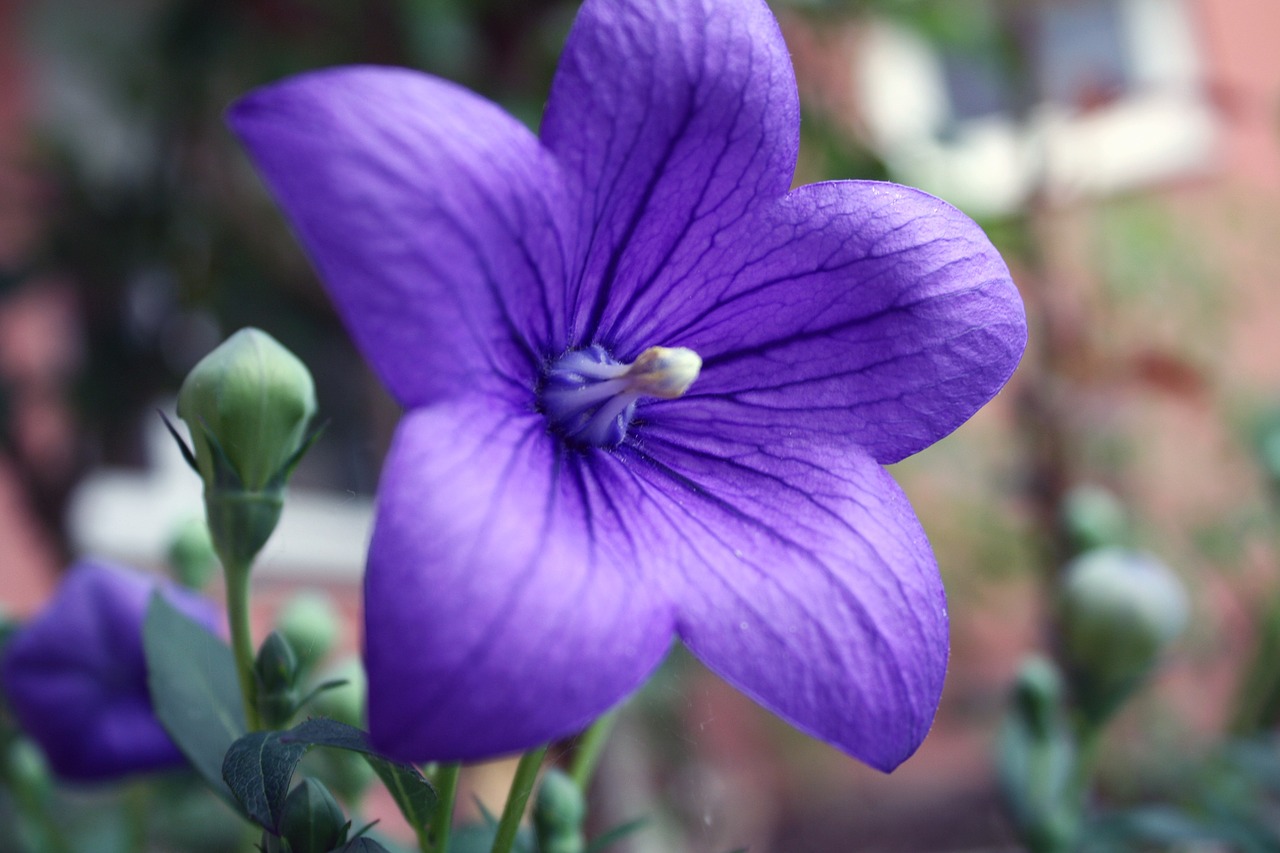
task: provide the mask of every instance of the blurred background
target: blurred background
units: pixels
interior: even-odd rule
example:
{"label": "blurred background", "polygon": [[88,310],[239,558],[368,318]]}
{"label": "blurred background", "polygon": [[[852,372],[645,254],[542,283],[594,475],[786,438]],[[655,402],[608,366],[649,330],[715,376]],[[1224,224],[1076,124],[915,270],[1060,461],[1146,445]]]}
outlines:
{"label": "blurred background", "polygon": [[[1049,589],[1088,531],[1115,528],[1172,567],[1191,591],[1192,624],[1150,688],[1122,712],[1101,750],[1099,797],[1124,805],[1172,795],[1227,727],[1243,666],[1254,652],[1262,605],[1280,585],[1275,499],[1280,488],[1280,65],[1280,4],[1263,0],[772,0],[796,65],[804,112],[798,181],[874,177],[922,186],[975,216],[1004,253],[1027,304],[1032,340],[1019,373],[993,405],[943,443],[895,467],[933,542],[951,595],[952,659],[942,711],[920,754],[885,777],[788,728],[678,653],[623,716],[601,769],[594,808],[605,825],[647,813],[653,822],[627,842],[633,851],[775,852],[1017,850],[998,792],[992,748],[1019,664],[1030,651],[1054,648]],[[353,62],[412,65],[480,91],[535,127],[576,3],[566,0],[0,0],[0,603],[18,617],[37,609],[73,557],[90,553],[157,570],[182,523],[201,514],[198,486],[160,424],[186,371],[225,336],[246,324],[265,328],[314,371],[328,430],[297,473],[283,524],[255,576],[264,624],[298,587],[324,587],[346,617],[345,650],[358,649],[359,576],[378,468],[399,412],[354,351],[298,246],[220,118],[227,104],[249,88],[306,69]]]}

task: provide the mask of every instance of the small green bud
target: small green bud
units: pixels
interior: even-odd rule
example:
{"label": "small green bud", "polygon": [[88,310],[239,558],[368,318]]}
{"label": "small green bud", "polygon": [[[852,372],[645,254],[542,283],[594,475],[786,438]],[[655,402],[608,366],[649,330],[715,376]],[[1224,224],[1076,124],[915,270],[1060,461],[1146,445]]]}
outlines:
{"label": "small green bud", "polygon": [[191,518],[179,525],[170,542],[167,557],[173,575],[182,585],[195,590],[201,590],[211,581],[217,570],[217,557],[207,523],[203,519]]}
{"label": "small green bud", "polygon": [[1150,555],[1117,548],[1093,550],[1073,560],[1064,571],[1059,598],[1063,657],[1080,709],[1096,724],[1111,714],[1147,676],[1163,652],[1184,629],[1188,619],[1189,604],[1182,584],[1167,567]]}
{"label": "small green bud", "polygon": [[586,806],[582,791],[574,780],[558,768],[551,768],[543,776],[536,795],[532,816],[539,849],[543,853],[581,853],[585,848],[583,828],[586,812]]}
{"label": "small green bud", "polygon": [[363,727],[367,689],[367,681],[364,669],[358,658],[350,657],[327,669],[318,680],[322,682],[341,680],[347,682],[340,686],[324,690],[313,699],[308,707],[317,715],[327,717],[357,727]]}
{"label": "small green bud", "polygon": [[1037,657],[1024,661],[1017,678],[1012,703],[999,730],[997,741],[997,770],[1004,801],[1022,840],[1030,850],[1071,850],[1079,825],[1079,798],[1071,788],[1077,760],[1075,744],[1065,719],[1062,680],[1053,662]]}
{"label": "small green bud", "polygon": [[[207,484],[224,485],[226,476],[233,474],[241,491],[260,492],[275,484],[305,439],[308,425],[316,410],[315,388],[311,375],[303,363],[267,333],[254,328],[241,329],[205,357],[190,372],[179,391],[178,412],[191,429],[197,465]],[[217,442],[231,467],[230,471],[218,471],[220,462],[207,439],[206,430]]]}
{"label": "small green bud", "polygon": [[287,842],[290,853],[328,853],[339,848],[346,843],[351,824],[336,801],[324,785],[316,780],[307,778],[294,788],[286,798],[280,824],[280,837]]}
{"label": "small green bud", "polygon": [[36,744],[25,737],[17,737],[8,744],[7,753],[4,757],[4,776],[13,788],[42,796],[46,795],[52,788],[52,777],[44,755]]}
{"label": "small green bud", "polygon": [[1076,554],[1097,548],[1124,545],[1129,537],[1129,520],[1125,507],[1113,493],[1102,487],[1094,485],[1081,485],[1074,488],[1065,496],[1061,509],[1061,522]]}
{"label": "small green bud", "polygon": [[286,725],[297,709],[300,697],[297,685],[300,672],[298,659],[285,637],[277,631],[272,631],[261,646],[254,664],[254,671],[257,683],[256,695],[259,712],[267,725],[273,727]]}
{"label": "small green bud", "polygon": [[303,669],[309,669],[326,657],[338,641],[340,632],[340,618],[332,599],[327,595],[314,591],[306,591],[295,596],[286,603],[277,616],[277,629],[286,637],[297,654]]}
{"label": "small green bud", "polygon": [[307,428],[316,410],[314,382],[303,363],[265,332],[248,327],[236,333],[198,363],[185,380],[179,392],[178,413],[191,430],[195,462],[205,485],[206,513],[212,538],[220,556],[228,565],[247,565],[264,545],[278,522],[282,506],[284,484],[306,445]]}

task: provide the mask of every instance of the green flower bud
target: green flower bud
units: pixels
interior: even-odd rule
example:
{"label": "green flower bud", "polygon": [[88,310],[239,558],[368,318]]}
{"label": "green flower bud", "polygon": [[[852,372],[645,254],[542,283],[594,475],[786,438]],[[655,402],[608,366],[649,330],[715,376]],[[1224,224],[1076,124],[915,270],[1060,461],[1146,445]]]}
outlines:
{"label": "green flower bud", "polygon": [[322,682],[340,680],[348,683],[321,692],[310,703],[309,708],[317,715],[327,717],[357,727],[363,727],[367,689],[367,681],[364,669],[359,659],[351,656],[326,670],[318,680]]}
{"label": "green flower bud", "polygon": [[1184,588],[1176,576],[1153,556],[1117,548],[1093,550],[1072,561],[1064,571],[1059,599],[1062,634],[1062,654],[1080,708],[1095,724],[1110,715],[1148,675],[1161,654],[1186,627],[1189,605]]}
{"label": "green flower bud", "polygon": [[536,795],[532,817],[539,849],[543,853],[581,853],[585,848],[585,840],[582,829],[586,813],[586,806],[582,791],[574,780],[558,768],[551,768],[543,776]]}
{"label": "green flower bud", "polygon": [[192,517],[178,527],[169,544],[167,558],[173,575],[182,585],[195,590],[201,590],[211,581],[217,569],[217,557],[207,523],[202,519]]}
{"label": "green flower bud", "polygon": [[1080,802],[1072,787],[1077,758],[1075,744],[1065,719],[1062,681],[1056,667],[1049,661],[1036,657],[1024,662],[1019,672],[1011,705],[1000,728],[997,739],[997,769],[1004,801],[1022,840],[1030,850],[1074,850]]}
{"label": "green flower bud", "polygon": [[313,779],[307,778],[294,788],[286,798],[280,824],[280,836],[287,842],[290,853],[329,853],[346,844],[350,823],[337,802],[323,784]]}
{"label": "green flower bud", "polygon": [[260,648],[254,664],[254,671],[257,683],[256,697],[259,711],[264,723],[272,728],[286,725],[297,709],[300,697],[297,685],[300,672],[298,659],[285,637],[277,631],[272,631]]}
{"label": "green flower bud", "polygon": [[1107,489],[1094,485],[1081,485],[1074,488],[1065,496],[1061,509],[1061,523],[1076,554],[1097,548],[1123,545],[1129,537],[1129,521],[1125,508],[1116,496]]}
{"label": "green flower bud", "polygon": [[[191,429],[197,465],[207,484],[224,485],[226,477],[234,475],[235,483],[242,491],[259,492],[276,485],[305,438],[308,425],[317,408],[312,376],[302,362],[267,333],[248,327],[234,334],[204,358],[190,371],[179,392],[178,413]],[[223,459],[214,451],[207,439],[211,436],[221,448]],[[230,464],[231,471],[217,470],[224,461]]]}
{"label": "green flower bud", "polygon": [[195,464],[205,484],[206,513],[212,538],[225,565],[247,565],[266,542],[279,520],[284,483],[306,447],[307,427],[316,410],[315,389],[310,374],[298,358],[264,332],[250,328],[240,330],[200,361],[186,378],[178,395],[178,413],[191,430]]}
{"label": "green flower bud", "polygon": [[287,639],[297,654],[303,669],[309,669],[326,657],[338,641],[340,632],[340,617],[331,598],[322,592],[307,591],[294,596],[286,603],[277,616],[277,628]]}
{"label": "green flower bud", "polygon": [[25,737],[17,737],[8,743],[3,759],[2,777],[10,788],[32,796],[43,797],[48,795],[54,784],[44,755],[36,745]]}

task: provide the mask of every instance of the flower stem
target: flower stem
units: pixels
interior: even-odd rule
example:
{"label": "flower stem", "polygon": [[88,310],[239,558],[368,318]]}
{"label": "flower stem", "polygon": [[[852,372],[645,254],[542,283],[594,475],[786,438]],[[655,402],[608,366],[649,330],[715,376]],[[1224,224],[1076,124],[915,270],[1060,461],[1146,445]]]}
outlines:
{"label": "flower stem", "polygon": [[490,853],[509,853],[512,849],[528,800],[533,790],[535,780],[547,750],[545,745],[525,753],[518,764]]}
{"label": "flower stem", "polygon": [[429,841],[423,853],[447,853],[450,838],[451,826],[460,770],[460,763],[441,764],[434,776],[438,799],[430,824]]}
{"label": "flower stem", "polygon": [[236,664],[247,725],[250,731],[259,731],[262,725],[257,711],[255,681],[253,669],[254,653],[249,614],[249,591],[250,565],[227,563],[225,569],[227,606],[232,648]]}
{"label": "flower stem", "polygon": [[614,710],[598,718],[579,739],[569,770],[569,775],[583,792],[587,790],[602,753],[617,717],[618,711]]}

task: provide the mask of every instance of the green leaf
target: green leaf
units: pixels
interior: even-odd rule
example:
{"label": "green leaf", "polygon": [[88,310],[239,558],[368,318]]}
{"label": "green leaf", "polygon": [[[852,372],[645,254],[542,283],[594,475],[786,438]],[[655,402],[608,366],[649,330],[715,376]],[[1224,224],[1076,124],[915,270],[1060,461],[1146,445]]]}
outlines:
{"label": "green leaf", "polygon": [[432,817],[437,803],[436,791],[417,769],[410,765],[390,761],[379,756],[366,753],[365,757],[393,798],[402,814],[413,828],[427,827]]}
{"label": "green leaf", "polygon": [[615,827],[593,840],[586,849],[585,853],[601,853],[611,845],[616,843],[644,827],[649,821],[649,817],[641,817]]}
{"label": "green leaf", "polygon": [[186,616],[157,592],[152,595],[143,625],[143,642],[146,659],[149,691],[156,716],[194,768],[219,795],[234,803],[230,790],[224,783],[222,773],[224,757],[232,746],[247,730],[234,659],[228,646],[203,627]]}
{"label": "green leaf", "polygon": [[298,763],[309,748],[308,744],[300,743],[284,744],[280,742],[281,732],[253,732],[237,740],[227,752],[222,767],[222,777],[249,816],[265,828],[277,833],[293,774]]}
{"label": "green leaf", "polygon": [[228,750],[222,769],[223,778],[250,816],[264,827],[273,831],[277,829],[292,777],[303,755],[315,745],[361,753],[382,779],[406,818],[417,829],[425,826],[436,806],[436,792],[419,771],[411,765],[394,762],[381,755],[369,745],[366,733],[349,725],[328,719],[314,718],[283,732],[257,732],[241,738]]}
{"label": "green leaf", "polygon": [[327,718],[314,718],[300,724],[282,737],[302,740],[312,744],[338,748],[363,754],[389,791],[402,814],[413,828],[426,827],[433,814],[437,803],[437,793],[417,768],[410,764],[392,761],[384,757],[371,747],[364,732],[349,725]]}
{"label": "green leaf", "polygon": [[341,848],[341,853],[390,853],[387,847],[377,841],[366,836],[361,836],[356,838]]}

